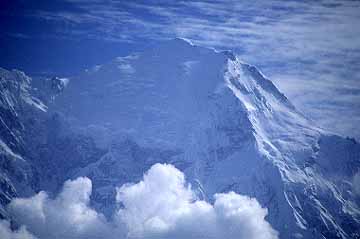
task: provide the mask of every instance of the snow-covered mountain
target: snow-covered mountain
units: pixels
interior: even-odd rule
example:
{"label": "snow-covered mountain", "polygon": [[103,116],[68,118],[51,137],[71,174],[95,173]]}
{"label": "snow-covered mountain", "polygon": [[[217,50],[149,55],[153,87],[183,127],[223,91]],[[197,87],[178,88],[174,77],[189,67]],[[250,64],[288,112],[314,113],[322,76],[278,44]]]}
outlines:
{"label": "snow-covered mountain", "polygon": [[[196,190],[199,198],[213,201],[212,194],[232,191],[256,198],[269,212],[267,220],[280,234],[280,238],[360,238],[360,198],[355,189],[355,176],[360,168],[360,146],[356,141],[333,135],[320,128],[297,110],[285,96],[255,67],[241,61],[231,52],[220,52],[194,45],[184,39],[173,39],[153,46],[143,52],[117,58],[106,64],[97,66],[70,80],[56,78],[32,83],[22,72],[1,70],[1,204],[5,205],[12,197],[29,195],[42,189],[55,193],[66,179],[87,176],[93,181],[92,205],[109,216],[114,211],[115,187],[124,183],[141,179],[143,173],[156,163],[171,163],[183,171]],[[0,215],[7,216],[5,210]]]}

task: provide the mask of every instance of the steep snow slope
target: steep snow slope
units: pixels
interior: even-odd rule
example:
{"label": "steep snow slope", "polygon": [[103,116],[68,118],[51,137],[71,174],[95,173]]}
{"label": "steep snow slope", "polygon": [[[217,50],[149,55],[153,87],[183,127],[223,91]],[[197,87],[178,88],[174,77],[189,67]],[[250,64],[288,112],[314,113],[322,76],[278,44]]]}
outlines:
{"label": "steep snow slope", "polygon": [[[54,191],[68,178],[87,176],[92,180],[94,188],[92,204],[109,216],[114,209],[115,187],[124,183],[140,180],[144,172],[157,162],[170,163],[186,173],[188,180],[195,186],[199,197],[211,201],[214,193],[233,191],[255,197],[269,210],[268,220],[279,233],[281,238],[356,238],[360,236],[360,200],[354,189],[354,176],[360,168],[360,147],[357,142],[332,135],[321,129],[295,109],[289,100],[255,67],[242,62],[232,52],[221,52],[193,45],[181,38],[157,44],[143,52],[115,59],[107,64],[97,66],[78,77],[68,80],[55,78],[37,86],[36,94],[41,101],[33,100],[32,108],[47,110],[41,124],[23,126],[27,131],[21,135],[28,138],[24,144],[26,150],[20,153],[12,148],[2,132],[1,137],[6,147],[30,164],[37,176],[37,188]],[[24,190],[14,185],[14,190],[7,190],[8,194]],[[16,117],[11,121],[23,123],[25,119]],[[1,118],[5,119],[6,110],[1,109]],[[15,114],[26,115],[23,111],[16,109]],[[21,126],[14,126],[11,132],[15,132]],[[35,119],[39,117],[37,113],[31,113]],[[11,90],[11,96],[15,95],[17,91]]]}
{"label": "steep snow slope", "polygon": [[[111,62],[89,70],[69,85],[69,89],[56,101],[56,109],[71,117],[73,124],[97,135],[103,135],[101,147],[109,148],[109,153],[100,160],[78,171],[75,175],[88,175],[95,181],[105,180],[117,184],[138,178],[148,165],[158,161],[166,161],[181,165],[194,185],[198,185],[199,197],[206,197],[216,192],[234,191],[255,197],[265,206],[269,208],[269,220],[280,233],[282,238],[350,238],[359,234],[359,213],[358,200],[351,187],[352,178],[359,168],[359,146],[356,142],[330,135],[322,130],[296,110],[285,96],[253,66],[243,63],[232,52],[219,52],[193,45],[181,39],[175,39],[155,46],[144,52],[118,58]],[[97,187],[95,183],[95,192],[102,198],[109,198],[113,189],[106,183]],[[136,146],[124,151],[138,156],[115,153],[127,149],[126,141]],[[170,152],[167,158],[158,156],[162,150]],[[159,152],[152,155],[144,152],[155,150]],[[122,143],[113,145],[120,138]]]}
{"label": "steep snow slope", "polygon": [[[68,171],[62,165],[65,155],[69,153],[77,158],[73,163],[82,166],[81,161],[84,157],[89,164],[89,158],[94,157],[98,158],[101,157],[94,153],[96,150],[91,148],[91,140],[86,141],[83,137],[72,134],[71,136],[66,139],[58,137],[61,126],[66,123],[57,113],[51,114],[48,112],[48,108],[45,104],[51,105],[57,95],[64,89],[66,80],[55,78],[37,82],[34,82],[22,72],[16,70],[10,71],[0,68],[0,184],[0,218],[9,217],[3,206],[10,202],[12,198],[17,196],[24,197],[29,196],[42,189],[50,188],[55,188],[63,183],[68,176],[64,172]],[[84,156],[75,149],[83,144],[85,144],[84,148],[89,156]],[[70,162],[69,166],[74,165]]]}
{"label": "steep snow slope", "polygon": [[23,156],[25,153],[26,129],[29,122],[34,120],[33,115],[39,115],[46,110],[46,106],[36,98],[31,95],[31,79],[23,73],[19,71],[8,71],[0,68],[0,130],[1,134],[0,141],[0,218],[7,215],[3,207],[6,203],[10,202],[11,198],[18,195],[22,196],[31,195],[37,183],[32,180],[33,174],[30,165]]}

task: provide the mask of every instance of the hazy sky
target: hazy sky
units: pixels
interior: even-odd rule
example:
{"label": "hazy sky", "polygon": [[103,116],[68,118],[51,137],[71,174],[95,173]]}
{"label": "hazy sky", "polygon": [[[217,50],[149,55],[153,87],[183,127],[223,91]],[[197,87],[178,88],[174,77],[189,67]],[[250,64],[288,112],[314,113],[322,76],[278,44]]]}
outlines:
{"label": "hazy sky", "polygon": [[7,68],[18,68],[31,75],[51,75],[70,76],[94,65],[103,63],[115,57],[141,50],[150,42],[176,37],[185,37],[200,45],[223,49],[232,49],[245,61],[258,66],[290,99],[298,108],[325,128],[360,139],[360,1],[285,1],[271,0],[255,1],[129,1],[72,0],[64,1],[30,1],[0,0],[0,66]]}

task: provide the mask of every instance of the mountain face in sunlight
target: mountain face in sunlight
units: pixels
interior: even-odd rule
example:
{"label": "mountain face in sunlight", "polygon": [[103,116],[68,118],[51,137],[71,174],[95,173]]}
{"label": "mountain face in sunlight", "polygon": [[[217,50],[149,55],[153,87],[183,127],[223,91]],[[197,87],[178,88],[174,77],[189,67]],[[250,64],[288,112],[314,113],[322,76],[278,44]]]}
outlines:
{"label": "mountain face in sunlight", "polygon": [[231,191],[257,199],[262,207],[268,210],[267,220],[278,233],[280,238],[356,238],[360,236],[360,199],[358,173],[360,166],[360,146],[356,141],[331,134],[319,128],[293,106],[289,100],[255,67],[242,62],[232,52],[221,52],[193,45],[184,39],[176,39],[153,46],[147,50],[124,57],[119,57],[110,62],[87,70],[81,75],[68,79],[57,78],[33,81],[22,72],[0,69],[1,152],[0,187],[1,217],[12,218],[5,206],[15,197],[28,197],[43,189],[56,194],[66,180],[85,176],[92,180],[93,189],[90,205],[110,218],[116,209],[116,187],[125,183],[139,181],[147,170],[157,163],[172,164],[184,173],[198,199],[214,202],[212,195]]}

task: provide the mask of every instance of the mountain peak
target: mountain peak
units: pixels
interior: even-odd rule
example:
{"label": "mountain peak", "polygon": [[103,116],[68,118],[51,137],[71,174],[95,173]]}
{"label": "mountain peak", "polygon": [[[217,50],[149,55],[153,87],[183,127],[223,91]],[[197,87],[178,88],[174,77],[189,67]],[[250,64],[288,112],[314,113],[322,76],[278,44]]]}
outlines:
{"label": "mountain peak", "polygon": [[[284,134],[290,135],[292,127],[281,125],[285,118],[291,119],[293,125],[305,128],[312,128],[307,121],[269,79],[264,76],[256,67],[243,62],[231,51],[218,51],[204,47],[195,45],[185,39],[177,38],[171,40],[160,42],[146,50],[137,54],[124,57],[119,57],[110,63],[99,66],[95,70],[78,77],[76,81],[70,83],[64,94],[57,99],[56,107],[64,107],[76,119],[84,123],[93,124],[103,121],[103,116],[107,115],[107,121],[115,128],[124,130],[130,128],[134,137],[141,138],[147,143],[155,142],[157,137],[170,144],[182,145],[189,132],[185,131],[179,131],[178,128],[197,128],[197,120],[203,121],[203,127],[209,127],[213,123],[210,115],[217,114],[215,105],[220,104],[224,106],[228,104],[238,106],[232,106],[233,110],[232,114],[238,114],[247,119],[249,127],[264,141],[268,141],[274,136]],[[71,105],[67,102],[69,97],[73,99]],[[156,123],[166,121],[166,124]]]}
{"label": "mountain peak", "polygon": [[[0,144],[5,167],[0,169],[0,178],[7,179],[0,190],[0,196],[9,200],[18,192],[23,196],[28,187],[36,191],[47,189],[54,190],[68,178],[87,176],[94,182],[91,205],[110,215],[114,208],[115,186],[138,180],[149,167],[156,163],[173,164],[184,172],[189,181],[198,187],[199,195],[212,201],[211,194],[231,191],[256,198],[269,212],[267,219],[280,234],[280,238],[357,238],[360,215],[357,192],[352,189],[358,178],[360,146],[352,141],[327,134],[299,113],[286,97],[256,67],[240,61],[236,55],[229,51],[222,52],[192,44],[182,38],[159,43],[142,52],[124,57],[119,57],[107,64],[101,65],[71,80],[55,78],[42,82],[44,87],[37,89],[47,96],[49,91],[58,97],[53,98],[46,113],[32,109],[37,105],[27,103],[35,102],[30,80],[20,73],[11,73],[0,69],[0,80],[2,84],[25,80],[24,91],[20,88],[20,98],[27,100],[25,111],[23,101],[19,101],[19,107],[12,107],[11,100],[19,98],[19,87],[1,87],[1,121],[3,126]],[[25,164],[21,167],[13,166],[14,156],[9,149],[19,153]],[[21,140],[25,150],[17,152],[11,144],[18,145]]]}

